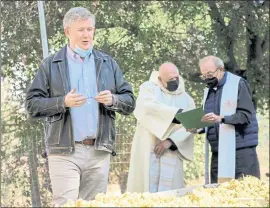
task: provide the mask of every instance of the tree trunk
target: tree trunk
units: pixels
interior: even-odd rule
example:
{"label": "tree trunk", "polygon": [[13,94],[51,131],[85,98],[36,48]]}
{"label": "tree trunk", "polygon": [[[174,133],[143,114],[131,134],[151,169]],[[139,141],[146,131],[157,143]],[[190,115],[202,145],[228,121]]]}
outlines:
{"label": "tree trunk", "polygon": [[238,69],[239,71],[239,67],[236,61],[234,52],[234,48],[236,40],[236,32],[235,25],[236,23],[231,20],[228,26],[227,27],[223,18],[220,13],[215,1],[207,1],[207,3],[210,9],[209,14],[210,15],[212,20],[213,20],[213,28],[223,49],[225,50],[229,60],[227,64],[227,69],[225,70],[235,73]]}
{"label": "tree trunk", "polygon": [[247,5],[245,6],[246,26],[246,32],[247,58],[246,65],[247,75],[251,88],[252,94],[252,98],[256,109],[257,107],[257,99],[256,91],[255,89],[260,86],[261,82],[264,78],[263,79],[263,74],[260,69],[261,69],[261,64],[263,57],[263,55],[266,50],[266,48],[269,44],[269,33],[265,34],[265,38],[261,38],[259,32],[261,31],[257,31],[255,26],[256,22],[256,18],[254,14],[255,7],[254,6],[253,2],[247,2]]}

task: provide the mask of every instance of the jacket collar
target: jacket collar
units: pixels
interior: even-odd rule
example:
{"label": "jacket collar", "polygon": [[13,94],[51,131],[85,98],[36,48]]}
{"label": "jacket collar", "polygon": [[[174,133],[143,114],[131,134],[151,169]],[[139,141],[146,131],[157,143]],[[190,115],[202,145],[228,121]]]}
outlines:
{"label": "jacket collar", "polygon": [[67,49],[67,45],[66,45],[60,49],[55,55],[53,59],[53,62],[57,62],[64,61],[66,58]]}
{"label": "jacket collar", "polygon": [[[66,59],[67,51],[67,45],[66,45],[60,49],[55,55],[53,59],[53,62],[60,62],[65,60]],[[93,54],[95,59],[104,60],[102,61],[107,61],[108,59],[108,55],[105,54],[99,51],[100,50],[93,49]]]}
{"label": "jacket collar", "polygon": [[225,71],[224,75],[220,81],[219,82],[217,86],[219,88],[223,86],[226,82],[227,78],[227,72]]}

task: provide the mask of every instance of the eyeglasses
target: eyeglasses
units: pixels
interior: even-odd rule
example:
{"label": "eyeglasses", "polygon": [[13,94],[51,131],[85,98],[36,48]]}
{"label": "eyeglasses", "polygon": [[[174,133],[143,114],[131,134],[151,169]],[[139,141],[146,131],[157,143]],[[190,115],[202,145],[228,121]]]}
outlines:
{"label": "eyeglasses", "polygon": [[219,68],[218,68],[213,72],[208,72],[208,73],[204,75],[200,75],[199,77],[203,80],[207,79],[208,78],[213,78],[214,74],[219,70],[221,69]]}

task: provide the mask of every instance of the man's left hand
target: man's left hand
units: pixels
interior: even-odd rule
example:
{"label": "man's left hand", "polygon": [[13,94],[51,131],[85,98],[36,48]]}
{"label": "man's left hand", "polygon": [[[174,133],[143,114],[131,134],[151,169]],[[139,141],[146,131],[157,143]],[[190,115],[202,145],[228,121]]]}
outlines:
{"label": "man's left hand", "polygon": [[104,104],[108,106],[111,106],[113,104],[112,95],[111,91],[107,90],[103,91],[101,91],[95,98],[96,101],[100,103]]}
{"label": "man's left hand", "polygon": [[157,157],[159,157],[163,154],[165,150],[169,149],[173,143],[169,140],[167,139],[161,142],[157,145],[156,146],[154,150],[154,154],[155,153]]}
{"label": "man's left hand", "polygon": [[223,116],[219,116],[213,113],[209,113],[205,115],[204,115],[202,119],[200,120],[203,122],[216,123],[220,123],[222,118],[223,118]]}

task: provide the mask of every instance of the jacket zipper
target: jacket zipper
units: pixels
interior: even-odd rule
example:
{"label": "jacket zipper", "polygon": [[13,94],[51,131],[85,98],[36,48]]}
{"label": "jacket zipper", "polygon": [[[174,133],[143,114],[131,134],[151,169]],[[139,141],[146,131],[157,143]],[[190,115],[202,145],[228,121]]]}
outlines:
{"label": "jacket zipper", "polygon": [[[97,142],[96,144],[97,140],[98,136],[99,136],[99,132],[100,118],[100,114],[99,105],[100,105],[98,102],[98,121],[97,130],[96,137],[95,148],[97,148]],[[102,60],[99,66],[98,65],[98,69],[97,73],[98,71],[96,82],[97,92],[99,92],[98,84],[99,78],[100,73],[103,61]]]}
{"label": "jacket zipper", "polygon": [[[64,64],[60,62],[59,64],[58,62],[58,67],[60,70],[60,74],[62,78],[64,90],[66,94],[71,90],[70,83],[69,71],[67,61],[64,67],[63,68],[67,68],[66,69],[66,73],[67,71],[66,78],[67,80],[66,81],[67,87],[65,84],[64,80],[64,76],[62,76],[62,71],[63,69],[62,70],[61,64]],[[73,142],[74,148],[75,150],[75,139],[73,133],[72,117],[71,115],[70,108],[69,111],[71,119],[71,130],[70,128],[72,139],[73,137]],[[62,124],[61,126],[60,130],[62,128]],[[58,134],[61,135],[61,133]],[[71,151],[72,153],[72,148]]]}

